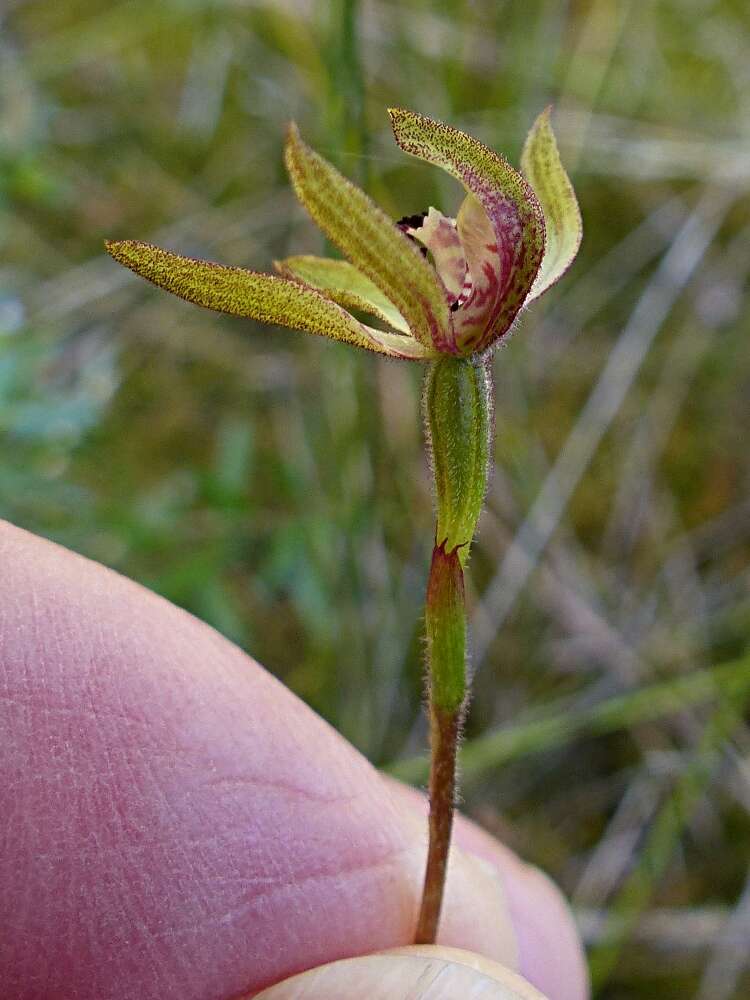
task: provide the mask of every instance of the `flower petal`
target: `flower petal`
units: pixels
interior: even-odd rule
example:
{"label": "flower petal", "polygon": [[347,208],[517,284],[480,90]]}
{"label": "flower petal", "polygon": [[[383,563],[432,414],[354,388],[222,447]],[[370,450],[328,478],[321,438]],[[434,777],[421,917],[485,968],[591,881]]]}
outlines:
{"label": "flower petal", "polygon": [[466,276],[466,261],[454,220],[445,216],[432,206],[417,225],[409,225],[409,220],[405,220],[400,225],[406,233],[421,243],[431,254],[436,270],[444,285],[452,303],[458,300],[463,290]]}
{"label": "flower petal", "polygon": [[360,323],[337,304],[311,288],[286,279],[182,256],[139,241],[107,241],[106,249],[114,259],[155,284],[190,302],[218,311],[317,334],[390,356],[411,359],[423,359],[435,355],[412,338],[375,330]]}
{"label": "flower petal", "polygon": [[[462,323],[460,309],[454,318],[457,342],[462,354],[483,350],[508,330],[529,292],[542,260],[545,240],[542,210],[529,184],[504,159],[477,140],[455,129],[405,109],[391,109],[389,113],[396,141],[406,152],[439,166],[458,179],[473,198],[467,202],[457,222],[463,240],[462,228],[469,232],[474,262],[468,260],[473,289],[465,308],[470,309]],[[490,229],[484,224],[478,211],[481,206],[488,219]]]}
{"label": "flower petal", "polygon": [[573,187],[561,161],[550,120],[551,108],[548,107],[538,116],[527,137],[521,157],[522,172],[534,189],[543,209],[546,224],[547,242],[544,257],[528,298],[527,303],[537,298],[560,278],[570,266],[578,251],[582,237],[582,223],[580,211]]}
{"label": "flower petal", "polygon": [[399,312],[374,283],[347,261],[302,255],[286,258],[273,264],[280,274],[314,287],[343,306],[369,313],[381,319],[397,331],[409,335],[408,325]]}
{"label": "flower petal", "polygon": [[405,319],[413,335],[428,348],[455,353],[451,316],[445,291],[435,271],[408,238],[382,210],[324,159],[305,144],[293,123],[289,130],[285,153],[285,161],[297,196],[321,229],[342,251],[355,267],[369,277]]}

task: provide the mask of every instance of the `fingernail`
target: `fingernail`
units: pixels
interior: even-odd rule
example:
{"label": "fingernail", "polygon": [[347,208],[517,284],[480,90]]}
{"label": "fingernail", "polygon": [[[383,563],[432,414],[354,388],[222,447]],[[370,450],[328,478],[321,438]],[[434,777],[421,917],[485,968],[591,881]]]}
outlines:
{"label": "fingernail", "polygon": [[254,1000],[371,1000],[454,1000],[458,997],[470,997],[474,1000],[545,1000],[545,998],[514,973],[491,961],[463,951],[434,946],[406,948],[336,962],[299,974],[258,994]]}

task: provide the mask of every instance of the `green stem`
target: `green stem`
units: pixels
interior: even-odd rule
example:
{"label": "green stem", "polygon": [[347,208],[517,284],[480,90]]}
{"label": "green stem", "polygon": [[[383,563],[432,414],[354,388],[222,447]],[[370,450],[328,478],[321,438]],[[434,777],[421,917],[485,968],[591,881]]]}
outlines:
{"label": "green stem", "polygon": [[463,569],[485,496],[492,412],[489,368],[472,360],[445,358],[430,365],[425,383],[424,406],[428,444],[434,473],[437,522],[436,535],[427,589],[425,617],[431,745],[429,841],[423,893],[415,938],[417,944],[435,943],[445,887],[456,795],[456,759],[467,694],[466,665],[466,622]]}

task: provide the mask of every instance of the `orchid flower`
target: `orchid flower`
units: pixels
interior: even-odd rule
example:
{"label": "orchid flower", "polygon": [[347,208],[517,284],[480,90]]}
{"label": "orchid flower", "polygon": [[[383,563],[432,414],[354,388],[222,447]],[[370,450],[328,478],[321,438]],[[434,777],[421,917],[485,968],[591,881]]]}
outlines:
{"label": "orchid flower", "polygon": [[[303,142],[294,124],[289,129],[284,158],[296,195],[323,232],[344,253],[346,260],[297,255],[276,263],[277,276],[185,257],[139,241],[107,242],[108,252],[119,262],[179,297],[215,310],[322,335],[390,357],[427,363],[424,397],[424,416],[435,486],[436,529],[426,597],[425,620],[431,738],[429,845],[421,909],[415,935],[417,943],[434,943],[442,902],[456,793],[456,753],[466,702],[466,624],[463,571],[484,500],[490,456],[493,408],[489,350],[509,332],[520,310],[549,289],[571,265],[581,241],[581,218],[573,189],[561,163],[547,109],[537,118],[524,144],[520,173],[482,143],[460,131],[408,110],[389,111],[396,143],[408,153],[444,169],[462,184],[467,193],[454,220],[435,209],[394,222],[357,187]],[[385,329],[361,322],[349,310],[373,316]]]}
{"label": "orchid flower", "polygon": [[[275,263],[279,277],[192,259],[135,240],[113,241],[105,244],[112,257],[152,282],[186,300],[211,309],[319,334],[395,358],[429,362],[443,355],[465,357],[483,353],[507,334],[520,310],[542,294],[561,277],[577,253],[581,237],[581,221],[573,189],[560,161],[547,109],[537,119],[525,142],[519,174],[505,159],[469,135],[410,111],[394,108],[389,112],[396,141],[404,151],[443,168],[463,185],[467,193],[454,220],[433,209],[395,224],[370,198],[303,142],[295,125],[289,127],[284,159],[296,194],[313,219],[348,260],[297,256]],[[388,329],[379,329],[358,320],[348,309],[374,316]]]}

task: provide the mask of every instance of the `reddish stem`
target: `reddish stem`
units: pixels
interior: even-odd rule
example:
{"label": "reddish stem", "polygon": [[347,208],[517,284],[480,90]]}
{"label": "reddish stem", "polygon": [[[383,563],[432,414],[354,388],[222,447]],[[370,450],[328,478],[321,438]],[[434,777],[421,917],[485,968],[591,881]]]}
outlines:
{"label": "reddish stem", "polygon": [[429,844],[422,899],[415,940],[416,944],[435,944],[444,893],[453,820],[456,788],[456,759],[462,712],[461,708],[452,712],[443,711],[432,703],[430,708],[431,722],[431,766],[429,792],[430,798],[429,831]]}

